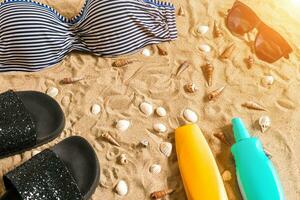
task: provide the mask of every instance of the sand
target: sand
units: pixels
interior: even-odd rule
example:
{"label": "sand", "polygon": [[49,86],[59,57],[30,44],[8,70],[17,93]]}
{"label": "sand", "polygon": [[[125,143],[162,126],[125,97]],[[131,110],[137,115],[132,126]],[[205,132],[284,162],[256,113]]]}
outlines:
{"label": "sand", "polygon": [[[186,199],[178,168],[174,149],[169,159],[161,154],[158,147],[162,141],[171,141],[174,145],[174,129],[182,124],[187,123],[182,116],[183,109],[189,108],[195,111],[199,117],[198,124],[203,131],[214,153],[221,173],[228,169],[233,175],[232,180],[224,182],[230,200],[240,200],[241,196],[236,181],[234,164],[229,147],[213,137],[214,133],[221,131],[228,136],[232,135],[230,121],[232,117],[238,116],[243,118],[252,134],[260,138],[266,148],[273,156],[272,160],[277,168],[286,196],[286,200],[300,200],[300,122],[300,95],[298,91],[300,87],[299,49],[300,41],[299,21],[297,22],[298,13],[289,13],[287,9],[294,7],[278,0],[247,0],[243,1],[256,10],[261,18],[287,38],[294,50],[290,60],[281,60],[273,64],[268,64],[256,59],[252,68],[248,69],[244,60],[252,53],[245,38],[234,37],[225,27],[224,20],[227,9],[231,8],[234,0],[191,0],[185,1],[173,0],[177,8],[182,6],[185,16],[177,16],[179,38],[174,42],[158,45],[169,53],[165,56],[158,55],[157,46],[149,46],[153,56],[145,57],[139,52],[123,58],[136,61],[134,63],[122,68],[112,68],[113,59],[97,57],[89,54],[75,53],[70,54],[60,63],[50,69],[35,73],[8,73],[0,75],[0,91],[3,92],[9,89],[46,91],[49,87],[57,87],[60,93],[54,98],[61,104],[67,119],[66,127],[61,137],[50,143],[31,151],[0,160],[0,176],[30,158],[32,154],[51,146],[65,138],[72,135],[79,135],[85,138],[94,146],[101,163],[101,180],[92,199],[96,200],[125,199],[135,200],[148,199],[151,192],[169,187],[176,189],[175,193],[165,199],[182,200]],[[63,1],[39,0],[54,7],[67,17],[72,17],[80,11],[84,0],[67,0]],[[208,56],[215,68],[213,87],[207,88],[201,68],[205,63],[205,54],[198,49],[200,44],[209,44],[213,50]],[[160,118],[154,115],[147,117],[140,112],[139,104],[145,100],[157,107],[162,106],[167,109],[167,116]],[[129,194],[125,197],[119,197],[114,191],[114,187],[121,178],[129,184]],[[261,134],[257,121],[263,114],[272,118],[272,127],[266,132]],[[206,102],[205,97],[207,93],[222,86],[226,86],[224,93],[215,102]],[[217,56],[232,42],[238,47],[227,61],[220,61]],[[254,111],[243,108],[241,104],[250,100],[258,102],[267,108],[266,112]],[[115,120],[128,119],[132,123],[127,132],[119,132],[114,128]],[[114,146],[101,139],[100,134],[108,130],[121,144],[120,148]],[[64,77],[89,77],[83,81],[70,85],[62,85],[58,82]],[[189,61],[192,66],[178,77],[173,76],[183,61]],[[221,38],[213,38],[212,30],[214,19],[218,22],[223,33]],[[164,123],[168,129],[167,133],[157,134],[152,127],[155,122]],[[194,94],[185,93],[184,85],[193,82],[200,90]],[[157,175],[149,174],[149,166],[155,163],[162,165],[162,172]],[[203,37],[197,33],[197,26],[207,23],[211,29]],[[272,75],[275,79],[274,85],[269,86],[262,85],[262,78],[267,75]],[[122,152],[126,154],[130,162],[126,165],[118,165],[117,158]],[[95,102],[103,108],[99,115],[91,115],[90,108]],[[150,144],[148,148],[138,147],[139,140],[147,139]],[[4,190],[0,185],[0,192]]]}

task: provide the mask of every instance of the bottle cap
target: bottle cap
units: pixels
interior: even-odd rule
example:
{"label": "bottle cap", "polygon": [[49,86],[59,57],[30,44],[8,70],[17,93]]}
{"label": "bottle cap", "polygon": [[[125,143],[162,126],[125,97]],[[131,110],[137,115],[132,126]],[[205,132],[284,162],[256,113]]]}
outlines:
{"label": "bottle cap", "polygon": [[233,118],[232,121],[234,136],[234,137],[236,141],[237,142],[251,137],[243,122],[240,118]]}

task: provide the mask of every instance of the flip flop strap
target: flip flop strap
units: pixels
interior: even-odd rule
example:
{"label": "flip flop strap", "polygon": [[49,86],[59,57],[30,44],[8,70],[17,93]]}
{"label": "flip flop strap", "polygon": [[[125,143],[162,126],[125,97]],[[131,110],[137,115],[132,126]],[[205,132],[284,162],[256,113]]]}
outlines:
{"label": "flip flop strap", "polygon": [[7,91],[7,92],[0,94],[0,156],[20,151],[20,150],[35,146],[37,137],[36,132],[36,127],[34,122],[29,113],[26,109],[22,101],[17,94],[12,91]]}
{"label": "flip flop strap", "polygon": [[7,189],[13,189],[19,194],[22,199],[27,200],[84,200],[77,185],[73,177],[64,163],[54,152],[48,149],[35,156],[28,161],[23,164],[15,169],[4,176],[4,183]]}

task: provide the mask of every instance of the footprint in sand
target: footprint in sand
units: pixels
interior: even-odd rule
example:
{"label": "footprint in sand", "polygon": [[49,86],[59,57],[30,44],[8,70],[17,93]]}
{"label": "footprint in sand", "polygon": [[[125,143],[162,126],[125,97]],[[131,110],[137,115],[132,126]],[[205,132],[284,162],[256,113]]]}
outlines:
{"label": "footprint in sand", "polygon": [[108,151],[106,155],[106,157],[108,161],[114,160],[120,155],[120,151],[119,149],[115,147],[111,147]]}
{"label": "footprint in sand", "polygon": [[217,115],[221,113],[221,111],[222,111],[220,106],[218,105],[210,105],[206,107],[205,106],[204,113],[207,117],[211,119],[215,119],[217,116]]}

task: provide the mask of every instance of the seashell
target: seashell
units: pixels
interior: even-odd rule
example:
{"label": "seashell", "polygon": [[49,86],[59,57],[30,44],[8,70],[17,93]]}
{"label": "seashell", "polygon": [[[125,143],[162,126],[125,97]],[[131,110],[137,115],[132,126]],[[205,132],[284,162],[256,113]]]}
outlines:
{"label": "seashell", "polygon": [[198,91],[198,89],[194,83],[190,83],[185,85],[185,90],[190,93],[194,93]]}
{"label": "seashell", "polygon": [[91,108],[91,110],[92,114],[97,115],[101,112],[101,108],[98,104],[94,104]]}
{"label": "seashell", "polygon": [[217,37],[217,38],[222,36],[223,34],[219,27],[216,20],[215,22],[214,20],[214,36]]}
{"label": "seashell", "polygon": [[123,132],[127,130],[128,130],[128,129],[130,126],[130,122],[127,120],[119,120],[118,122],[117,120],[116,127],[119,131]]}
{"label": "seashell", "polygon": [[194,123],[196,123],[198,121],[198,117],[196,113],[193,111],[189,109],[185,109],[183,113],[184,118],[188,121]]}
{"label": "seashell", "polygon": [[48,88],[48,89],[46,93],[50,96],[54,98],[55,97],[58,95],[59,91],[56,87],[52,87]]}
{"label": "seashell", "polygon": [[127,183],[123,180],[120,180],[117,184],[115,188],[116,193],[121,196],[126,196],[128,192],[128,187]]}
{"label": "seashell", "polygon": [[202,52],[209,53],[211,51],[211,47],[209,45],[205,44],[201,44],[199,47],[199,48]]}
{"label": "seashell", "polygon": [[158,107],[157,109],[156,107],[156,114],[160,117],[164,117],[168,114],[167,113],[166,109],[162,107]]}
{"label": "seashell", "polygon": [[214,137],[218,138],[221,142],[229,146],[232,145],[230,143],[223,132],[218,132],[220,133],[216,133],[215,132]]}
{"label": "seashell", "polygon": [[160,149],[161,153],[167,157],[170,157],[172,152],[172,148],[173,148],[171,143],[167,142],[164,142],[160,144]]}
{"label": "seashell", "polygon": [[150,103],[146,102],[144,102],[140,104],[140,109],[146,116],[150,116],[153,112],[153,107]]}
{"label": "seashell", "polygon": [[178,11],[178,15],[181,16],[185,16],[185,13],[183,7],[180,7]]}
{"label": "seashell", "polygon": [[164,189],[166,190],[158,191],[154,192],[150,194],[150,198],[155,199],[160,199],[167,196],[168,195],[173,193],[175,191],[172,189]]}
{"label": "seashell", "polygon": [[253,55],[250,55],[247,59],[247,65],[248,69],[251,69],[255,62]]}
{"label": "seashell", "polygon": [[207,82],[207,85],[210,86],[212,85],[212,82],[214,69],[213,65],[209,62],[204,66],[203,66],[202,70],[203,70],[204,75]]}
{"label": "seashell", "polygon": [[263,116],[259,118],[259,121],[258,121],[261,128],[262,133],[266,132],[270,127],[271,125],[271,121],[270,117],[266,116]]}
{"label": "seashell", "polygon": [[156,132],[161,133],[165,133],[167,130],[167,128],[164,124],[160,123],[155,123],[153,126],[153,128]]}
{"label": "seashell", "polygon": [[249,101],[241,105],[243,106],[243,107],[254,110],[262,111],[266,111],[266,109],[264,107],[257,103],[252,101]]}
{"label": "seashell", "polygon": [[159,46],[157,46],[158,51],[159,55],[165,56],[168,55],[168,52]]}
{"label": "seashell", "polygon": [[221,95],[225,88],[225,86],[220,88],[216,90],[215,90],[212,92],[208,94],[208,100],[211,101],[215,100],[215,99]]}
{"label": "seashell", "polygon": [[104,133],[103,134],[102,132],[101,137],[105,139],[112,144],[116,146],[120,147],[120,145],[113,136],[112,136],[107,132]]}
{"label": "seashell", "polygon": [[179,67],[176,73],[176,76],[178,76],[190,67],[190,63],[186,61],[182,63]]}
{"label": "seashell", "polygon": [[159,174],[161,171],[161,166],[157,164],[152,164],[154,165],[151,165],[149,169],[150,173],[155,174]]}
{"label": "seashell", "polygon": [[274,77],[270,75],[269,76],[265,76],[262,80],[263,85],[265,86],[269,86],[273,84],[274,82]]}
{"label": "seashell", "polygon": [[144,140],[140,141],[140,144],[144,147],[148,147],[149,145],[149,141],[147,140]]}
{"label": "seashell", "polygon": [[84,79],[83,77],[79,77],[75,78],[65,78],[60,81],[60,84],[72,84],[80,81]]}
{"label": "seashell", "polygon": [[203,35],[209,31],[209,27],[205,25],[200,25],[197,30],[197,32],[201,34],[202,35]]}
{"label": "seashell", "polygon": [[119,157],[119,163],[123,165],[127,164],[128,162],[126,154],[121,154]]}
{"label": "seashell", "polygon": [[147,57],[151,56],[151,51],[149,49],[145,48],[144,50],[143,48],[142,54]]}
{"label": "seashell", "polygon": [[229,170],[225,170],[222,175],[223,180],[226,182],[231,180],[232,179],[232,175],[230,171]]}
{"label": "seashell", "polygon": [[227,47],[221,55],[220,58],[222,59],[226,59],[230,58],[233,53],[233,52],[235,49],[235,44],[231,44],[228,48]]}
{"label": "seashell", "polygon": [[124,59],[121,59],[114,61],[112,65],[114,67],[124,67],[125,66],[133,63],[133,61],[129,61]]}

